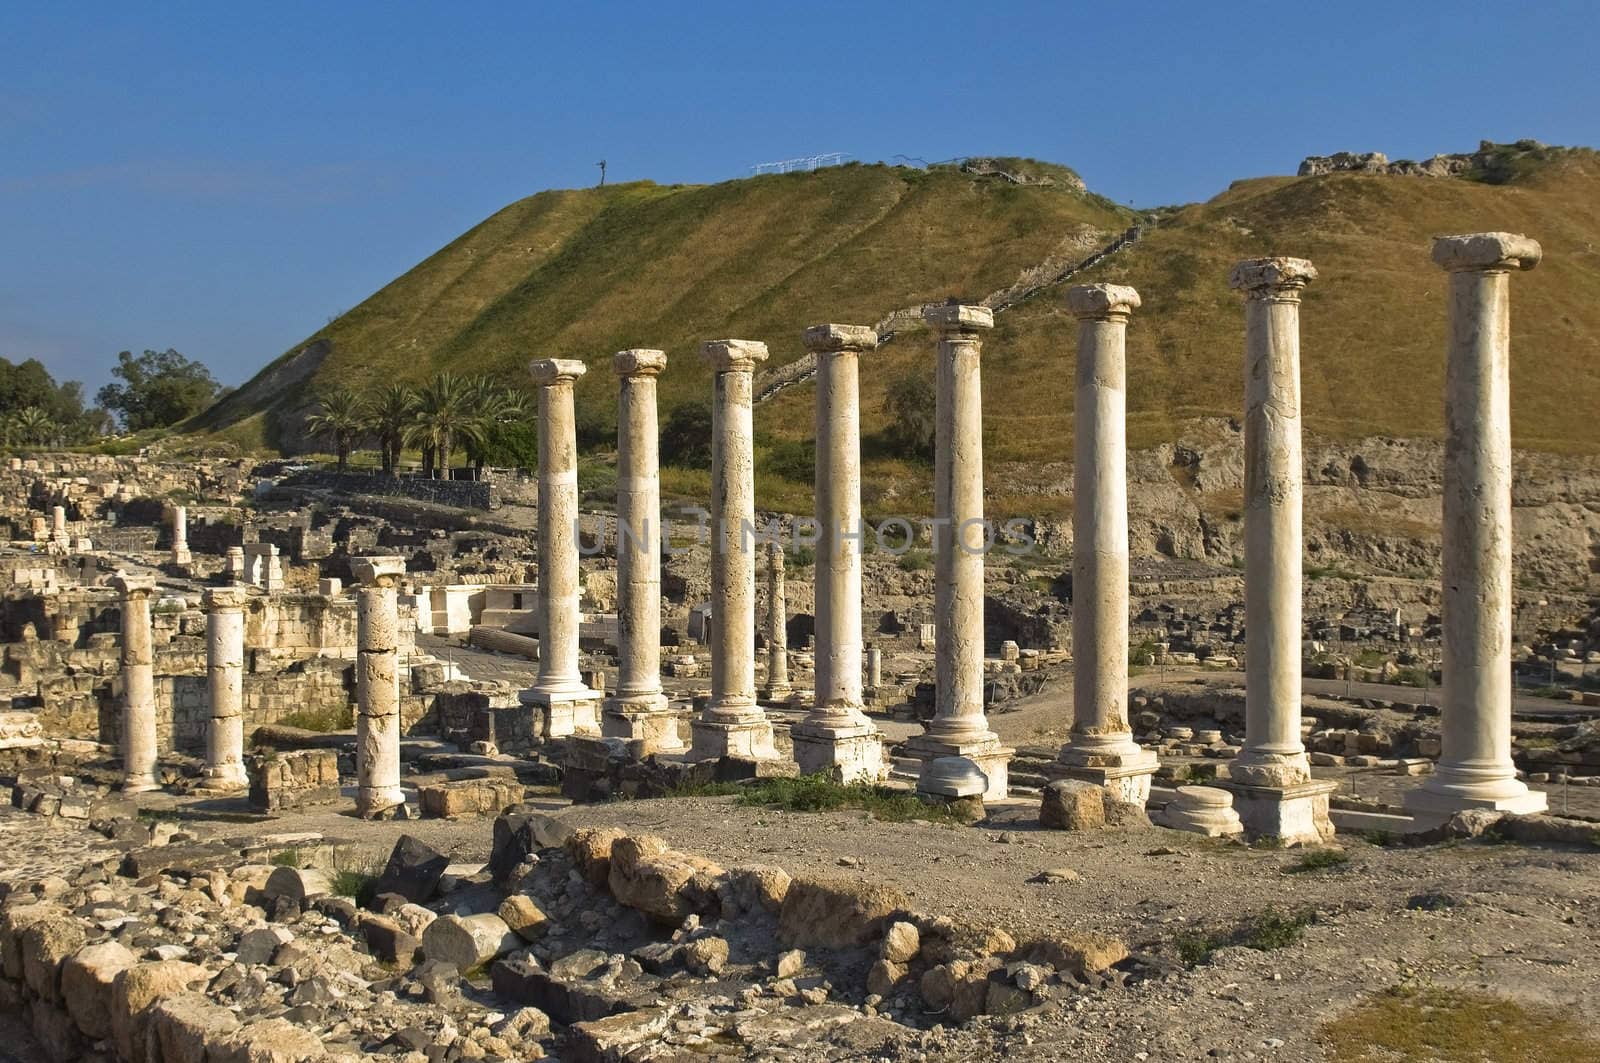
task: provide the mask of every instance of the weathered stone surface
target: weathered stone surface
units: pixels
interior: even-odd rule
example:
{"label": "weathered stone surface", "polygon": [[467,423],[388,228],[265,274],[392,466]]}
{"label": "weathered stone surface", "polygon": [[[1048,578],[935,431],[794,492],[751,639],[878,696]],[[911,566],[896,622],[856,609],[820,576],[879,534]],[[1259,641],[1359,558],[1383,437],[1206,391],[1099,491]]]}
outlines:
{"label": "weathered stone surface", "polygon": [[779,937],[785,944],[806,947],[845,948],[867,944],[878,934],[891,914],[908,906],[908,898],[899,891],[883,885],[842,878],[822,878],[800,877],[791,883],[780,910]]}
{"label": "weathered stone surface", "polygon": [[494,822],[492,848],[488,866],[496,882],[506,884],[517,870],[542,849],[562,847],[573,830],[557,818],[523,805],[516,805],[501,812]]}
{"label": "weathered stone surface", "polygon": [[676,924],[692,912],[705,912],[715,907],[717,878],[724,873],[721,868],[697,857],[669,849],[664,841],[651,835],[618,838],[612,846],[608,880],[610,891],[618,902],[641,911],[659,920]]}
{"label": "weathered stone surface", "polygon": [[530,896],[519,894],[514,894],[506,898],[498,908],[497,913],[513,932],[526,941],[533,941],[542,936],[548,928],[549,919]]}
{"label": "weathered stone surface", "polygon": [[626,836],[623,831],[612,828],[598,828],[584,827],[576,830],[565,840],[564,846],[578,868],[592,886],[601,887],[607,884],[610,872],[612,849],[616,841]]}
{"label": "weathered stone surface", "polygon": [[684,944],[681,954],[685,967],[693,973],[704,976],[720,973],[728,961],[730,952],[729,944],[726,939],[715,936],[705,936],[695,938]]}
{"label": "weathered stone surface", "polygon": [[248,930],[241,934],[236,949],[236,962],[247,965],[269,964],[280,947],[294,940],[294,934],[286,928],[275,926],[268,926]]}
{"label": "weathered stone surface", "polygon": [[1070,779],[1057,779],[1044,786],[1039,817],[1040,825],[1048,829],[1075,831],[1101,828],[1105,825],[1105,809],[1103,789],[1093,783]]}
{"label": "weathered stone surface", "polygon": [[368,915],[362,919],[360,926],[361,933],[373,955],[383,963],[410,965],[421,945],[420,938],[402,927],[398,921],[387,916]]}
{"label": "weathered stone surface", "polygon": [[118,942],[111,941],[86,946],[64,962],[61,974],[61,994],[68,1012],[84,1035],[93,1040],[103,1040],[112,1036],[111,1016],[112,986],[117,975],[138,961],[133,952]]}
{"label": "weathered stone surface", "polygon": [[208,1051],[208,1063],[314,1063],[329,1057],[317,1035],[280,1018],[272,1018],[243,1025],[219,1045],[211,1046]]}
{"label": "weathered stone surface", "polygon": [[771,865],[751,865],[732,869],[724,878],[719,890],[724,917],[734,918],[741,914],[761,911],[778,915],[792,883],[791,876],[782,868]]}
{"label": "weathered stone surface", "polygon": [[575,1024],[571,1029],[568,1057],[574,1063],[619,1063],[629,1060],[649,1058],[655,1054],[652,1050],[669,1027],[672,1012],[665,1008],[652,1008],[641,1011],[624,1013]]}
{"label": "weathered stone surface", "polygon": [[240,1025],[238,1018],[228,1009],[215,1004],[198,994],[182,994],[157,1001],[151,1008],[148,1018],[148,1048],[150,1058],[165,1063],[205,1063],[213,1057],[209,1047],[223,1044]]}
{"label": "weathered stone surface", "polygon": [[113,980],[110,1012],[112,1033],[119,1055],[129,1063],[145,1063],[149,1010],[155,1002],[203,985],[209,978],[209,972],[203,966],[183,961],[139,962],[119,972]]}
{"label": "weathered stone surface", "polygon": [[423,931],[421,945],[423,954],[428,959],[453,964],[461,971],[469,971],[521,946],[521,938],[496,914],[484,913],[466,916],[445,915],[435,920]]}
{"label": "weathered stone surface", "polygon": [[262,891],[267,899],[285,898],[303,907],[307,898],[332,893],[332,884],[325,872],[317,869],[280,866],[272,871]]}
{"label": "weathered stone surface", "polygon": [[892,963],[901,964],[907,963],[917,955],[921,946],[921,936],[915,924],[901,920],[890,924],[884,935],[880,950],[880,954],[883,959]]}
{"label": "weathered stone surface", "polygon": [[81,922],[71,918],[46,918],[33,923],[22,932],[19,939],[25,983],[34,994],[48,1003],[57,1004],[62,1002],[60,990],[60,972],[62,963],[86,944],[86,935]]}
{"label": "weathered stone surface", "polygon": [[1023,950],[1031,962],[1045,964],[1081,979],[1100,972],[1127,958],[1129,954],[1126,944],[1115,937],[1092,933],[1077,933],[1043,938],[1032,942]]}

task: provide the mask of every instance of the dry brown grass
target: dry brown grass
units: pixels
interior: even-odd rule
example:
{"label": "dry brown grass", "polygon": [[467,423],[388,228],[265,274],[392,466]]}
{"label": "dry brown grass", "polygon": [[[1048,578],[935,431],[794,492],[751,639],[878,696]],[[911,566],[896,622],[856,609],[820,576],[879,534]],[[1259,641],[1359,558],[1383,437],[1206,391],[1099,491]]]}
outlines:
{"label": "dry brown grass", "polygon": [[1569,1011],[1547,1005],[1532,1005],[1473,991],[1437,988],[1409,989],[1398,988],[1372,996],[1322,1027],[1320,1038],[1334,1060],[1344,1063],[1553,1063],[1600,1058],[1600,1041]]}

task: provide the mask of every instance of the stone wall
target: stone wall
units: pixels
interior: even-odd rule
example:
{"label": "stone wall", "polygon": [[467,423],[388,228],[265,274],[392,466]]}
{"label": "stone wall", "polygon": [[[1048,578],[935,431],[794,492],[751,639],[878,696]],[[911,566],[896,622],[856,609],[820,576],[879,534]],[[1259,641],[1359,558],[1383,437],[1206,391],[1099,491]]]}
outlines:
{"label": "stone wall", "polygon": [[490,509],[499,501],[494,483],[490,481],[467,481],[441,480],[313,470],[291,476],[280,482],[284,487],[306,487],[338,493],[403,497],[430,503],[461,508]]}

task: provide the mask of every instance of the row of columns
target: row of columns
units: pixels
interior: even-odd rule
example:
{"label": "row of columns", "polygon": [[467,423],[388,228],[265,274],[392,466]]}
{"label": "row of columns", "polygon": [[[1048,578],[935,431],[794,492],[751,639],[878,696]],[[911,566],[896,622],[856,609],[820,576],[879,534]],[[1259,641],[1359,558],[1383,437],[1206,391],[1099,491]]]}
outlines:
{"label": "row of columns", "polygon": [[[1516,779],[1510,755],[1511,550],[1508,272],[1537,265],[1540,247],[1522,235],[1487,233],[1436,240],[1433,260],[1450,273],[1443,526],[1443,753],[1435,775],[1407,797],[1408,807],[1429,815],[1471,806],[1532,812],[1545,800]],[[1229,280],[1245,297],[1246,740],[1225,784],[1254,832],[1306,840],[1326,833],[1327,784],[1312,780],[1301,736],[1302,453],[1298,306],[1316,270],[1304,259],[1276,257],[1241,262]],[[579,676],[576,445],[572,387],[586,368],[578,361],[539,359],[529,367],[539,387],[541,672],[523,700],[544,712],[549,735],[593,731],[630,740],[641,754],[682,749],[660,681],[660,505],[655,380],[667,363],[660,350],[620,351],[618,535],[620,678],[597,720],[598,695]],[[1072,287],[1067,304],[1078,321],[1074,507],[1074,725],[1059,758],[1063,773],[1093,779],[1129,801],[1146,799],[1155,756],[1134,743],[1127,717],[1128,559],[1125,419],[1127,322],[1140,297],[1130,287],[1103,284]],[[980,334],[994,324],[988,308],[953,304],[926,308],[923,318],[938,331],[935,489],[936,711],[925,732],[906,745],[925,764],[920,787],[933,790],[930,767],[941,758],[966,757],[985,774],[985,797],[1004,797],[1009,751],[988,726],[983,707],[984,588]],[[859,421],[859,356],[877,345],[877,334],[859,326],[821,325],[806,331],[806,346],[817,358],[817,663],[814,707],[793,730],[800,767],[856,779],[882,775],[881,737],[862,711],[861,560]],[[755,691],[753,370],[768,357],[764,343],[724,339],[701,348],[714,373],[712,500],[712,695],[694,727],[690,756],[773,757],[772,731]],[[358,811],[374,815],[400,803],[396,584],[405,567],[401,558],[364,558],[354,562],[365,584],[358,597]],[[153,789],[156,755],[148,580],[122,576],[125,788]],[[239,784],[243,597],[231,588],[208,592],[208,642],[214,712],[206,776],[222,785]],[[770,597],[781,601],[781,552],[773,548]],[[782,607],[773,608],[769,644],[782,647]],[[769,694],[787,679],[776,656],[769,661]]]}

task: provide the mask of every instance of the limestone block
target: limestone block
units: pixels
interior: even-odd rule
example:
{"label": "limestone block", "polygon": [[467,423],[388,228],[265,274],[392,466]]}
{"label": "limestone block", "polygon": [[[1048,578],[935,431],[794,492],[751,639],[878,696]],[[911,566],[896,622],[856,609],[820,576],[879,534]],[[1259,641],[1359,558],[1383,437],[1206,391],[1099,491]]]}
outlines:
{"label": "limestone block", "polygon": [[222,1043],[241,1026],[238,1019],[229,1009],[213,1003],[199,994],[184,994],[158,1001],[149,1011],[147,1047],[150,1059],[169,1063],[208,1063],[208,1046]]}
{"label": "limestone block", "polygon": [[121,1058],[129,1063],[146,1063],[147,1033],[150,1007],[158,1000],[179,994],[202,985],[209,980],[210,972],[204,967],[183,961],[159,961],[137,963],[119,972],[113,981],[110,1017],[113,1037]]}
{"label": "limestone block", "polygon": [[864,945],[877,936],[889,916],[895,911],[909,907],[909,898],[892,887],[851,879],[804,876],[793,880],[785,896],[779,915],[779,940],[786,945],[804,947],[846,948]]}
{"label": "limestone block", "polygon": [[44,1001],[54,1004],[61,1003],[60,982],[60,968],[65,960],[84,946],[86,939],[85,931],[78,921],[69,917],[42,919],[33,923],[22,932],[19,939],[25,981],[34,994]]}
{"label": "limestone block", "polygon": [[1058,779],[1044,786],[1039,819],[1043,828],[1069,831],[1095,829],[1105,826],[1105,801],[1103,788],[1092,783],[1070,779]]}
{"label": "limestone block", "polygon": [[423,931],[421,946],[426,959],[453,964],[460,971],[468,971],[521,947],[521,938],[496,914],[484,913],[467,916],[446,915],[435,920]]}
{"label": "limestone block", "polygon": [[711,911],[716,892],[716,881],[723,873],[723,869],[700,858],[669,849],[663,840],[650,836],[619,838],[613,845],[607,883],[617,901],[667,923],[680,923],[689,913]]}
{"label": "limestone block", "polygon": [[83,947],[63,963],[61,974],[61,995],[68,1012],[84,1036],[92,1040],[103,1040],[112,1036],[111,1015],[112,987],[115,977],[138,960],[129,949],[114,940]]}

